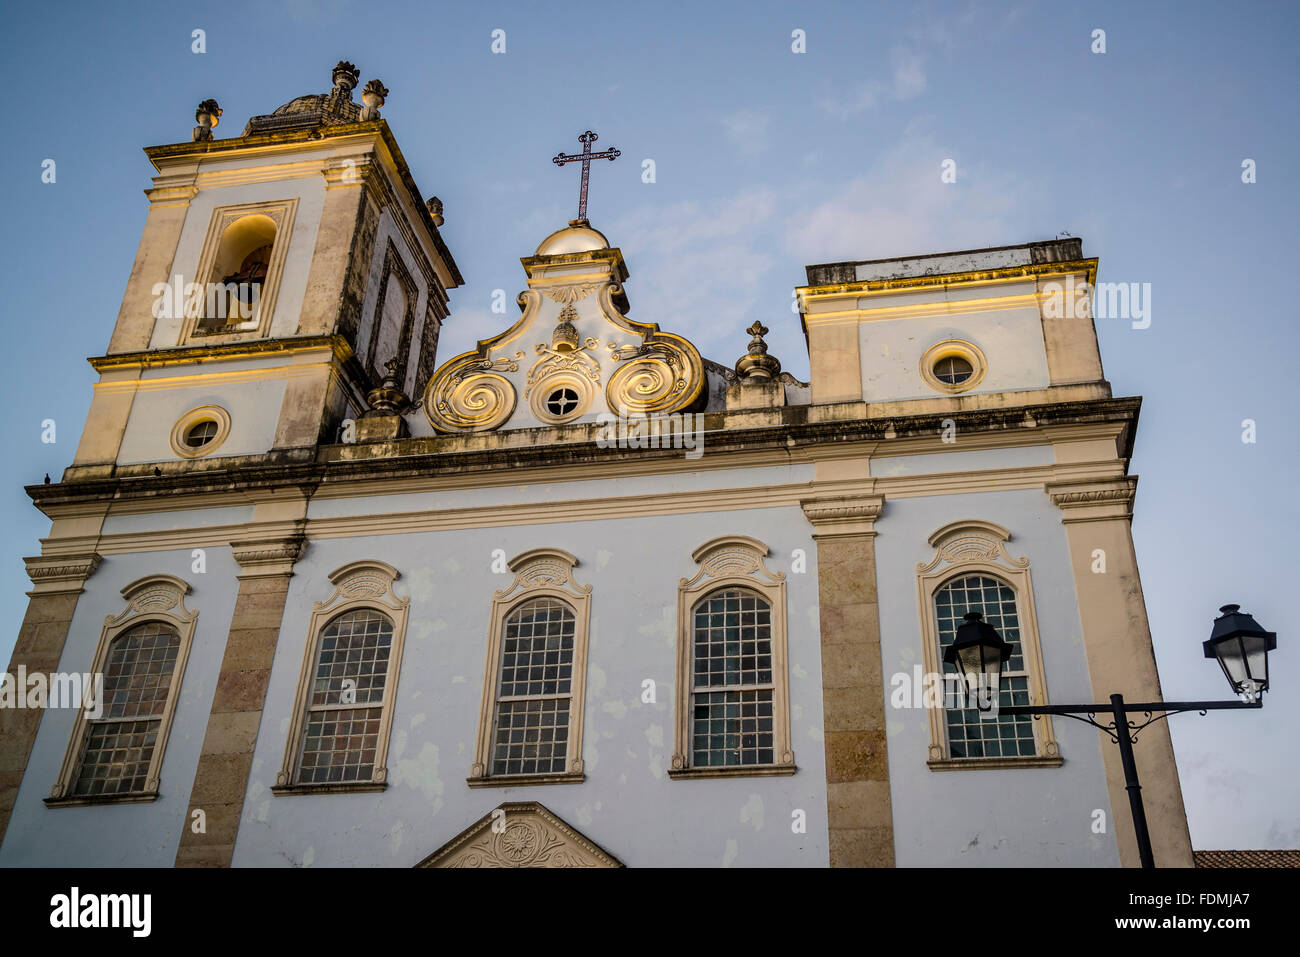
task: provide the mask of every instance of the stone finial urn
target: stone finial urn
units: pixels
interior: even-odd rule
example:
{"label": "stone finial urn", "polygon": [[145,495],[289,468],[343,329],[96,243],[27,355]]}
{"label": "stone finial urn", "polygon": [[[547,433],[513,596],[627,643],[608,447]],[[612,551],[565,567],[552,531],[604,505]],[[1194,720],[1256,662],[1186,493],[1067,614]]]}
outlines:
{"label": "stone finial urn", "polygon": [[212,131],[218,124],[222,111],[215,99],[206,99],[200,103],[196,110],[195,117],[197,124],[192,133],[192,141],[197,142],[210,141],[213,137]]}
{"label": "stone finial urn", "polygon": [[363,108],[360,114],[360,121],[366,121],[380,119],[379,109],[385,104],[389,90],[377,79],[371,79],[364,87],[362,93]]}
{"label": "stone finial urn", "polygon": [[745,356],[737,361],[735,368],[740,379],[752,381],[769,381],[774,379],[780,374],[781,364],[777,358],[768,354],[767,346],[763,338],[770,330],[757,321],[746,330],[752,337]]}

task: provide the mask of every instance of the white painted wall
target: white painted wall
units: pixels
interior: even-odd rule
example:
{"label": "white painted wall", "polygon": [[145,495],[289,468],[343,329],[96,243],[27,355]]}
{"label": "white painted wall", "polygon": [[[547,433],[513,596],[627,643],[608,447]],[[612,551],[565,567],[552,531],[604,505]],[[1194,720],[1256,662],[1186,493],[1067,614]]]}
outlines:
{"label": "white painted wall", "polygon": [[237,569],[228,548],[208,548],[206,574],[193,574],[190,550],[107,556],[80,595],[58,670],[89,672],[106,616],[119,614],[127,606],[119,590],[139,578],[158,573],[171,574],[191,584],[193,591],[184,599],[188,608],[200,611],[161,770],[159,799],[152,803],[48,808],[43,803],[56,779],[71,735],[76,712],[69,710],[48,710],[43,716],[0,853],[0,866],[93,867],[171,867],[187,817],[188,804],[233,612]]}
{"label": "white painted wall", "polygon": [[[789,576],[791,735],[799,772],[791,777],[670,781],[665,773],[672,753],[677,581],[696,571],[689,555],[698,545],[722,534],[755,535],[774,549],[768,567],[788,572],[793,548],[811,549],[810,530],[798,507],[750,511],[510,528],[484,529],[313,542],[293,577],[234,861],[237,866],[413,865],[504,801],[537,800],[629,865],[826,866],[827,860],[816,571]],[[580,558],[575,579],[593,587],[584,742],[584,784],[472,789],[465,784],[473,759],[486,657],[487,624],[493,590],[507,586],[513,576],[491,573],[492,552],[499,547],[509,557],[540,546],[563,548]],[[329,571],[360,558],[378,558],[402,570],[395,590],[413,600],[389,754],[390,786],[381,794],[273,796],[269,790],[282,761],[312,603],[330,597]],[[657,703],[641,704],[642,680],[657,682]],[[793,810],[808,814],[807,834],[791,833]]]}
{"label": "white painted wall", "polygon": [[[296,333],[301,312],[325,197],[324,177],[315,176],[201,190],[190,202],[172,266],[172,274],[183,276],[183,282],[200,282],[206,277],[197,277],[199,261],[214,210],[219,207],[299,198],[269,334],[272,338],[290,336]],[[156,320],[150,349],[177,347],[183,321],[179,318],[161,318]]]}
{"label": "white painted wall", "polygon": [[[1022,297],[1035,293],[1033,281],[980,288],[978,294],[967,289],[926,289],[860,299],[860,306],[874,310],[916,310],[919,314],[862,321],[858,329],[865,401],[874,402],[929,398],[942,394],[927,385],[920,373],[922,355],[931,347],[947,339],[963,339],[979,347],[987,359],[988,371],[978,386],[960,394],[966,395],[1047,388],[1050,383],[1040,312],[1036,304],[1025,305]],[[991,306],[987,297],[1009,298],[1006,309]]]}
{"label": "white painted wall", "polygon": [[[1060,704],[1093,700],[1066,539],[1059,512],[1043,491],[1029,490],[889,500],[875,528],[891,794],[898,866],[1120,866],[1098,731],[1068,718],[1057,718],[1053,727],[1064,762],[1059,768],[937,771],[928,770],[929,720],[925,709],[896,709],[889,704],[890,677],[924,663],[919,617],[929,609],[918,609],[916,565],[935,556],[926,538],[943,525],[962,519],[982,519],[1000,524],[1013,534],[1006,550],[1014,557],[1029,557],[1049,700]],[[1105,811],[1109,830],[1105,835],[1091,832],[1094,808]]]}

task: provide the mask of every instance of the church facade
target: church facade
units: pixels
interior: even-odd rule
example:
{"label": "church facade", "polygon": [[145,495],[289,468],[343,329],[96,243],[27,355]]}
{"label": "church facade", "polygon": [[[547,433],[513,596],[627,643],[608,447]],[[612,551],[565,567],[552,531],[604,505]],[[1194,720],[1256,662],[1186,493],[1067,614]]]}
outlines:
{"label": "church facade", "polygon": [[[27,567],[34,586],[8,673],[84,676],[101,691],[83,707],[0,708],[0,864],[67,866],[1136,866],[1137,854],[1117,751],[1083,723],[981,715],[961,697],[931,694],[962,616],[976,610],[1011,643],[1002,704],[1161,697],[1130,528],[1137,478],[1128,473],[1140,401],[1110,394],[1086,297],[1098,269],[1077,238],[955,253],[810,266],[797,298],[812,369],[807,384],[782,371],[756,321],[726,364],[701,355],[690,332],[632,314],[623,252],[582,216],[557,229],[524,259],[518,319],[469,353],[446,358],[436,345],[461,273],[440,233],[442,204],[423,199],[385,119],[383,87],[340,62],[330,91],[297,98],[224,140],[212,136],[221,109],[206,100],[191,141],[146,150],[156,170],[144,233],[107,351],[91,361],[99,379],[75,459],[59,481],[27,489],[52,526]],[[1157,865],[1193,866],[1170,735],[1157,723],[1136,744]]]}

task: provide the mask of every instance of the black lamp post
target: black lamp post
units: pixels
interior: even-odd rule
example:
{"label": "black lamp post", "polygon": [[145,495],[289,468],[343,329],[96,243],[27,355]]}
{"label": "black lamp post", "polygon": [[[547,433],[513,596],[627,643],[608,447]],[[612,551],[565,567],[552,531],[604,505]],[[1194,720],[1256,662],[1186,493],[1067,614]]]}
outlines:
{"label": "black lamp post", "polygon": [[[1237,604],[1221,606],[1221,615],[1215,619],[1210,639],[1203,643],[1205,657],[1217,659],[1239,701],[1211,701],[1126,703],[1121,694],[1111,694],[1109,704],[1010,706],[998,708],[998,713],[1013,716],[1065,715],[1086,722],[1107,734],[1119,746],[1141,863],[1144,868],[1155,867],[1133,750],[1139,732],[1155,721],[1183,711],[1254,709],[1262,708],[1262,693],[1268,689],[1267,653],[1276,648],[1276,633],[1263,630],[1250,614],[1242,613]],[[1010,655],[1010,648],[977,611],[966,614],[966,624],[959,626],[954,644],[945,651],[944,660],[956,668],[968,685],[983,682],[993,690],[990,696],[977,696],[977,710],[988,711],[996,707],[1003,661]],[[1114,719],[1103,726],[1094,716],[1109,711]],[[1129,720],[1129,714],[1144,714],[1147,720],[1138,725]]]}

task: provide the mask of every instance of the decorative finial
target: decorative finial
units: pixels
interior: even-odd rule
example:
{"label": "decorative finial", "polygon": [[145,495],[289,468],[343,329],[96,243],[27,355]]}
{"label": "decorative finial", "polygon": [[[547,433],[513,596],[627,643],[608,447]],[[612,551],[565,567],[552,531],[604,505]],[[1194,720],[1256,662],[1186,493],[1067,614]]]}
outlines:
{"label": "decorative finial", "polygon": [[362,122],[380,119],[379,109],[384,105],[389,91],[378,78],[368,81],[362,92],[362,98],[364,105],[359,118]]}
{"label": "decorative finial", "polygon": [[359,80],[359,71],[355,65],[348,61],[342,60],[334,68],[332,74],[333,83],[336,88],[340,88],[347,93],[354,89]]}
{"label": "decorative finial", "polygon": [[552,348],[555,352],[566,353],[574,351],[577,347],[579,340],[579,333],[573,321],[578,318],[577,311],[573,303],[568,303],[562,309],[559,315],[557,324],[552,334]]}
{"label": "decorative finial", "polygon": [[767,346],[763,338],[770,330],[756,320],[746,331],[752,336],[745,355],[736,364],[735,368],[741,379],[763,381],[775,379],[780,374],[781,364],[778,359],[768,354]]}
{"label": "decorative finial", "polygon": [[438,197],[432,196],[426,202],[426,207],[435,225],[440,227],[444,224],[443,207],[443,203]]}
{"label": "decorative finial", "polygon": [[192,141],[197,142],[209,141],[213,139],[212,131],[218,124],[222,111],[215,99],[206,99],[199,104],[195,114],[197,124],[192,133]]}
{"label": "decorative finial", "polygon": [[377,415],[397,415],[410,404],[410,400],[398,385],[397,380],[398,359],[395,355],[384,366],[387,372],[379,386],[368,393],[366,397],[371,409],[364,416],[369,417]]}

